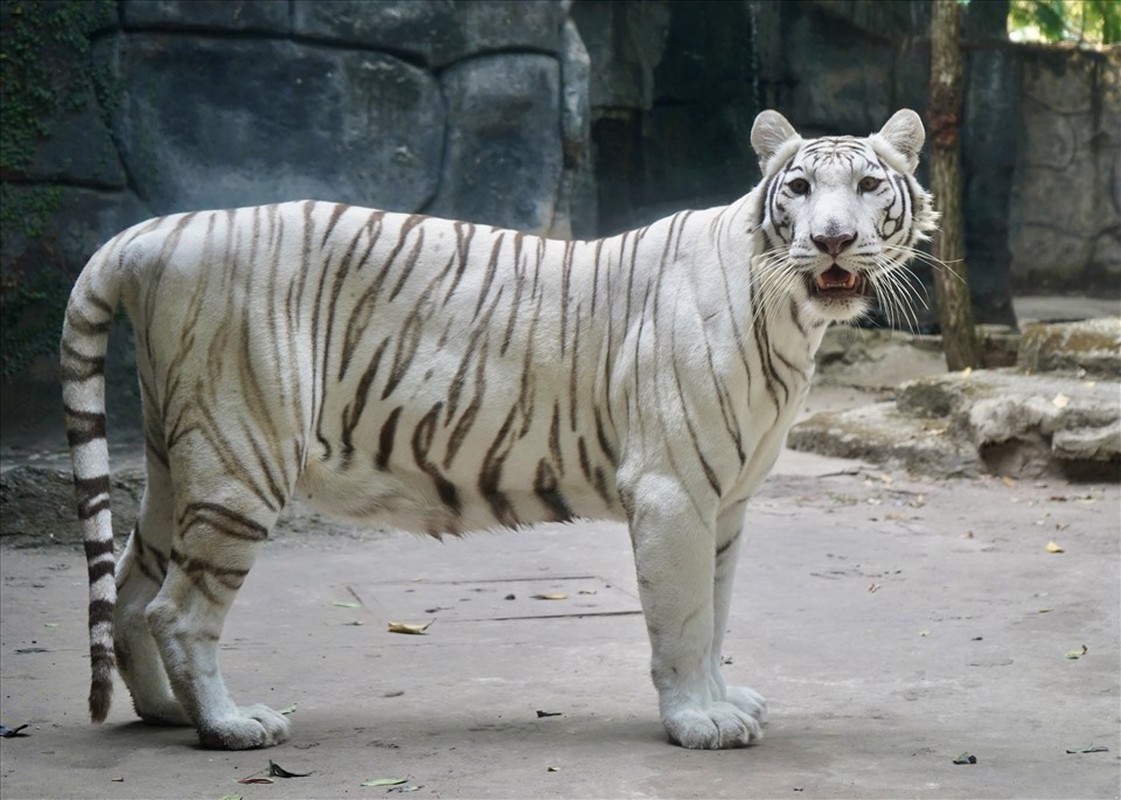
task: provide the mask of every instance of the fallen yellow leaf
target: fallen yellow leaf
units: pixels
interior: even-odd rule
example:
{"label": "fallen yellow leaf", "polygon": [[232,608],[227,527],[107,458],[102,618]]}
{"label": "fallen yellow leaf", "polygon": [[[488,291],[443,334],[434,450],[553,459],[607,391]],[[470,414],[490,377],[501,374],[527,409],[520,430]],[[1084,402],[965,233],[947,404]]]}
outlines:
{"label": "fallen yellow leaf", "polygon": [[550,593],[541,593],[532,595],[533,599],[548,600],[564,600],[568,598],[568,594],[564,592],[554,592]]}
{"label": "fallen yellow leaf", "polygon": [[394,633],[418,635],[424,634],[434,621],[434,620],[424,624],[414,624],[389,621],[388,625],[388,632]]}
{"label": "fallen yellow leaf", "polygon": [[1049,541],[1046,546],[1046,549],[1048,553],[1056,554],[1064,552],[1064,549],[1054,541]]}

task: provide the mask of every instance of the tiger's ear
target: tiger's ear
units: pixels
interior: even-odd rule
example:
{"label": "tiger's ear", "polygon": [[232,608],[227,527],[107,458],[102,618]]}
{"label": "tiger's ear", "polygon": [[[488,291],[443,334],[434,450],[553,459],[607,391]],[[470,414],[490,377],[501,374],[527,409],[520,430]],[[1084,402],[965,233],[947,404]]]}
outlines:
{"label": "tiger's ear", "polygon": [[764,110],[758,114],[754,122],[751,133],[751,144],[758,157],[763,174],[767,174],[767,168],[770,161],[783,145],[792,140],[800,140],[799,135],[788,120],[782,114],[772,110]]}
{"label": "tiger's ear", "polygon": [[884,125],[877,135],[889,144],[904,157],[908,173],[914,171],[919,161],[919,153],[925,141],[925,131],[920,116],[914,111],[910,109],[901,109],[894,114]]}

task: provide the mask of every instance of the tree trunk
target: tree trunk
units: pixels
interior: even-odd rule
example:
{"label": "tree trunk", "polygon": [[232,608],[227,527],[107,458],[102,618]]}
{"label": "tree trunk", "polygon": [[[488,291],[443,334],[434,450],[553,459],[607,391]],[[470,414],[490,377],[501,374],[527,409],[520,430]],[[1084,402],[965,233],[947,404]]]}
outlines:
{"label": "tree trunk", "polygon": [[959,0],[932,0],[932,70],[928,113],[932,145],[931,186],[937,207],[941,213],[940,230],[933,238],[933,254],[945,265],[935,270],[935,283],[944,353],[950,371],[979,365],[965,259],[960,158],[960,132],[963,102],[963,66],[960,46],[961,6]]}

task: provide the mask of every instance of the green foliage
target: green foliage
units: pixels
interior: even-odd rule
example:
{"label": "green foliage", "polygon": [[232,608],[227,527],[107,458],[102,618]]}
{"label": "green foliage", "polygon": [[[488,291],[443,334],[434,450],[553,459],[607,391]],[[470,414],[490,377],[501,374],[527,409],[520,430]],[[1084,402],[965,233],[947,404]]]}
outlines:
{"label": "green foliage", "polygon": [[86,108],[92,88],[105,114],[114,87],[94,67],[91,49],[91,35],[115,24],[118,9],[115,0],[4,0],[0,18],[0,174],[0,234],[5,246],[5,260],[0,271],[0,380],[10,381],[39,358],[56,353],[63,314],[72,279],[48,232],[52,218],[67,196],[65,186],[27,182],[37,150],[69,116]]}
{"label": "green foliage", "polygon": [[65,199],[66,188],[58,186],[35,186],[4,183],[0,185],[0,226],[4,235],[24,244],[18,263],[5,265],[0,280],[0,381],[7,382],[15,378],[37,359],[56,352],[64,310],[72,279],[49,238],[45,235],[50,219]]}
{"label": "green foliage", "polygon": [[49,137],[60,117],[79,108],[84,101],[92,70],[90,34],[115,20],[116,4],[110,0],[58,0],[54,2],[25,1],[5,3],[2,44],[0,48],[0,92],[4,101],[0,105],[0,168],[9,176],[21,176],[30,164],[39,141]]}
{"label": "green foliage", "polygon": [[1021,41],[1072,42],[1106,45],[1121,43],[1121,3],[1116,0],[1011,0],[1008,22],[1009,30],[1013,38]]}
{"label": "green foliage", "polygon": [[48,248],[35,248],[42,260],[34,269],[4,274],[0,281],[0,381],[8,382],[28,368],[36,359],[56,353],[71,282],[62,265],[51,261],[51,254]]}

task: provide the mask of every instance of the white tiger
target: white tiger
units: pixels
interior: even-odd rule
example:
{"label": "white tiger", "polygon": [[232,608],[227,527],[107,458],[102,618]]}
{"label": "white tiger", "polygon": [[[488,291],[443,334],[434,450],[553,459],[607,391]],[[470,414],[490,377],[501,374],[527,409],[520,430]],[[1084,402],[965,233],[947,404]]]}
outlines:
{"label": "white tiger", "polygon": [[[876,135],[803,140],[782,115],[768,110],[757,117],[751,136],[764,176],[753,192],[726,207],[680,212],[643,228],[596,241],[560,241],[474,224],[311,201],[174,215],[143,222],[117,235],[91,258],[72,290],[61,341],[65,413],[90,576],[91,715],[100,722],[109,711],[113,667],[119,669],[140,717],[153,723],[194,725],[204,747],[239,749],[275,745],[290,736],[287,718],[262,705],[238,707],[226,690],[217,665],[217,645],[229,606],[286,502],[299,491],[325,510],[435,535],[585,517],[628,521],[662,718],[670,740],[688,748],[736,748],[760,739],[766,703],[751,689],[726,685],[721,673],[721,648],[746,502],[769,470],[807,391],[824,329],[868,311],[874,292],[906,310],[905,264],[936,221],[929,196],[912,175],[925,137],[918,114],[902,109]],[[118,303],[123,303],[134,325],[146,442],[147,482],[136,527],[114,566],[104,394],[106,338]]]}

